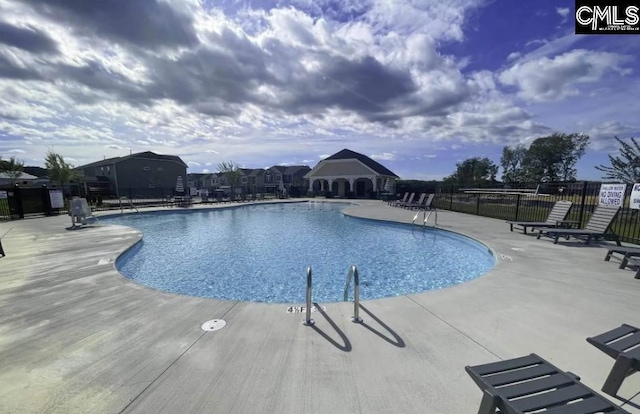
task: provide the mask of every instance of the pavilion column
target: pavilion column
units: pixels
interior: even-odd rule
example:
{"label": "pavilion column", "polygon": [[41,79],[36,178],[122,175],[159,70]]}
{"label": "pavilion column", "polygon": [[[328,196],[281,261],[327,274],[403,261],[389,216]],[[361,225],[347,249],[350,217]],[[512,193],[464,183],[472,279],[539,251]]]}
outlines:
{"label": "pavilion column", "polygon": [[355,180],[354,178],[350,178],[348,179],[349,185],[349,190],[347,191],[354,192],[354,184]]}
{"label": "pavilion column", "polygon": [[372,180],[373,187],[373,191],[376,192],[378,187],[377,186],[377,177],[374,176]]}
{"label": "pavilion column", "polygon": [[332,183],[333,185],[333,180],[332,178],[327,180],[328,182],[328,187],[327,191],[333,191],[332,188],[333,190]]}
{"label": "pavilion column", "polygon": [[309,179],[309,186],[308,190],[311,191],[313,191],[313,184],[315,180],[313,179]]}

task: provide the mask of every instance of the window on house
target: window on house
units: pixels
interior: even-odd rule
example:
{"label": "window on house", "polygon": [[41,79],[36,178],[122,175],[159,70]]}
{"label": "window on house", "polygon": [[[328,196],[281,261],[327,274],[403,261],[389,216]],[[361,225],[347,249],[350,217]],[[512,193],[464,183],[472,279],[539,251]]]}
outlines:
{"label": "window on house", "polygon": [[281,176],[279,173],[277,176],[276,174],[276,182],[280,182],[282,177]]}
{"label": "window on house", "polygon": [[143,168],[144,171],[149,171],[150,169],[150,167],[146,166],[144,167]]}
{"label": "window on house", "polygon": [[248,180],[247,177],[242,177],[241,179],[241,183],[247,183]]}

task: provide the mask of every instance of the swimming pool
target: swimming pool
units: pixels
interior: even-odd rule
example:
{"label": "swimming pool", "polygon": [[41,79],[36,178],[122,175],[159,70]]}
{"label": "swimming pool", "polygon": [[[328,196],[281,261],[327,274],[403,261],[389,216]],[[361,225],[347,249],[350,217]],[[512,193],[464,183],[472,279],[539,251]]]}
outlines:
{"label": "swimming pool", "polygon": [[233,300],[279,303],[303,303],[305,299],[306,267],[311,265],[313,272],[313,300],[326,303],[341,301],[349,266],[356,264],[359,270],[361,299],[371,299],[413,293],[450,286],[476,278],[491,269],[495,263],[494,257],[485,246],[467,237],[442,230],[354,218],[343,215],[341,211],[347,204],[335,203],[303,202],[299,203],[248,205],[236,208],[133,214],[105,218],[103,222],[130,226],[143,232],[143,240],[122,256],[116,263],[118,270],[127,278],[156,289],[188,295]]}

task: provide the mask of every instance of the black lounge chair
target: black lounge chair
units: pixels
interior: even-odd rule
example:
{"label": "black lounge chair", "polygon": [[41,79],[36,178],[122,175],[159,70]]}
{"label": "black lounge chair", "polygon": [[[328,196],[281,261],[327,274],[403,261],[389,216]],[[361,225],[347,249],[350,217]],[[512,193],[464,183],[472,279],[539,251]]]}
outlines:
{"label": "black lounge chair", "polygon": [[405,193],[402,199],[400,200],[389,200],[388,204],[394,206],[398,203],[402,203],[406,202],[409,195],[409,192],[405,192]]}
{"label": "black lounge chair", "polygon": [[405,202],[400,202],[394,203],[394,206],[397,207],[403,207],[407,205],[412,203],[415,197],[415,193],[411,193],[408,200]]}
{"label": "black lounge chair", "polygon": [[478,414],[492,414],[497,412],[507,414],[528,413],[532,411],[540,411],[548,414],[628,413],[580,382],[580,378],[574,374],[560,370],[547,361],[535,354],[522,357],[488,364],[473,366],[466,366],[465,370],[482,390],[483,394]]}
{"label": "black lounge chair", "polygon": [[422,193],[420,196],[418,202],[408,203],[404,205],[403,204],[403,208],[411,209],[418,208],[423,205],[424,202],[427,196],[427,194],[426,193]]}
{"label": "black lounge chair", "polygon": [[[556,244],[560,236],[564,236],[568,239],[570,236],[579,237],[586,237],[586,244],[589,245],[592,239],[598,239],[607,235],[607,233],[617,214],[620,208],[616,206],[602,206],[598,205],[589,219],[584,229],[540,229],[537,236],[538,240],[544,232],[549,236],[554,238],[554,244]],[[611,233],[615,240],[617,245],[621,246],[619,238],[616,234]]]}
{"label": "black lounge chair", "polygon": [[608,355],[616,360],[601,390],[607,394],[615,397],[622,383],[626,377],[640,370],[640,334],[639,328],[624,324],[619,327],[597,336],[593,337],[587,338],[588,342]]}
{"label": "black lounge chair", "polygon": [[527,234],[527,228],[539,228],[543,227],[547,228],[564,227],[577,222],[565,220],[569,212],[572,205],[572,201],[557,201],[553,207],[547,218],[544,222],[509,221],[506,222],[510,225],[510,231],[513,231],[514,225],[522,227],[524,234]]}
{"label": "black lounge chair", "polygon": [[435,194],[429,194],[427,197],[425,192],[425,194],[426,198],[421,196],[421,200],[417,203],[413,203],[410,205],[406,206],[406,208],[421,210],[431,210],[435,208],[432,205],[433,199],[434,201]]}
{"label": "black lounge chair", "polygon": [[[640,256],[640,247],[635,247],[617,246],[619,247],[610,246],[604,260],[609,262],[613,253],[618,253],[623,255],[623,257],[619,267],[620,269],[624,269],[628,264],[629,258]],[[636,279],[640,279],[640,267],[635,276]]]}

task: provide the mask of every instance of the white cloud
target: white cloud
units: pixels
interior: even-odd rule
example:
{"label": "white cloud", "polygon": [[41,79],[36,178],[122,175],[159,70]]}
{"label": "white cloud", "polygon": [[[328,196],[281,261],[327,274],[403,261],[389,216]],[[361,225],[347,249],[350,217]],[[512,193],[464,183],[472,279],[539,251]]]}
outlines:
{"label": "white cloud", "polygon": [[379,160],[384,160],[389,161],[394,160],[396,159],[396,155],[393,153],[386,152],[378,154],[373,154],[370,156],[372,159]]}
{"label": "white cloud", "polygon": [[519,89],[518,95],[523,99],[530,101],[539,102],[557,100],[580,94],[579,84],[597,82],[608,72],[617,72],[622,75],[627,74],[628,70],[622,66],[629,58],[615,53],[590,51],[582,49],[577,49],[552,58],[543,57],[536,60],[531,60],[516,64],[502,72],[497,78],[505,85],[514,86]]}
{"label": "white cloud", "polygon": [[634,132],[640,131],[640,125],[633,127],[629,125],[625,125],[617,121],[608,121],[592,127],[583,132],[590,136],[590,147],[596,150],[601,150],[610,151],[618,148],[618,143],[614,138],[626,139],[632,137]]}
{"label": "white cloud", "polygon": [[510,60],[514,60],[522,56],[522,53],[520,52],[513,52],[508,55],[507,60],[512,61]]}
{"label": "white cloud", "polygon": [[201,166],[201,164],[197,162],[196,162],[191,161],[187,162],[187,165],[191,167],[192,166]]}
{"label": "white cloud", "polygon": [[205,168],[205,169],[202,170],[202,174],[203,173],[207,174],[211,172],[210,170]]}
{"label": "white cloud", "polygon": [[10,154],[25,154],[26,152],[25,150],[19,149],[10,149],[6,151],[6,152]]}
{"label": "white cloud", "polygon": [[569,15],[570,9],[568,8],[556,7],[556,13],[565,18]]}
{"label": "white cloud", "polygon": [[[214,166],[223,158],[251,166],[272,165],[281,160],[300,160],[312,166],[315,153],[321,159],[346,146],[382,160],[407,159],[410,154],[432,154],[439,147],[456,150],[470,143],[502,144],[521,142],[551,130],[529,103],[563,99],[579,93],[581,85],[598,82],[611,73],[627,74],[624,57],[615,53],[572,50],[585,37],[544,33],[522,50],[514,49],[499,72],[485,70],[467,71],[476,61],[475,57],[445,55],[441,45],[473,36],[468,18],[485,0],[454,0],[448,3],[435,0],[362,0],[338,3],[328,0],[291,0],[286,7],[275,5],[268,10],[254,9],[256,2],[249,2],[237,13],[205,9],[199,0],[166,2],[171,7],[161,11],[150,1],[141,26],[118,31],[117,19],[96,21],[93,7],[111,17],[127,11],[104,2],[89,3],[86,9],[70,11],[66,3],[49,0],[0,0],[4,21],[36,28],[46,49],[47,38],[56,39],[58,53],[39,53],[0,45],[0,130],[11,138],[11,146],[40,160],[52,144],[66,156],[85,164],[107,156],[143,151],[180,155],[194,167]],[[556,13],[568,16],[568,9],[557,8]],[[157,21],[172,21],[167,27],[158,26]],[[6,78],[7,71],[20,78]],[[402,155],[391,152],[402,147]]]}

